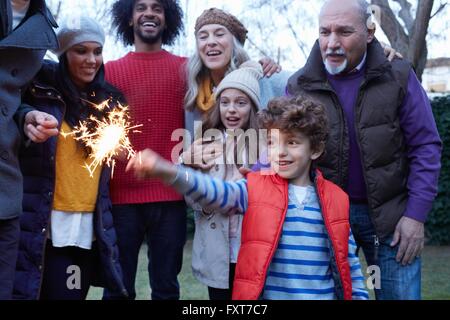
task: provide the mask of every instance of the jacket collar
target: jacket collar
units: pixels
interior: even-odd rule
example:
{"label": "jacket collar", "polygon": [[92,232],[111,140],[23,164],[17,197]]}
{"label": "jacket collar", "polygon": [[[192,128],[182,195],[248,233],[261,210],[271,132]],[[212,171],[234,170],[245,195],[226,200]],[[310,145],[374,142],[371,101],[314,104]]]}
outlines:
{"label": "jacket collar", "polygon": [[[325,67],[324,68],[322,57],[318,40],[317,40],[304,67],[299,72],[297,75],[297,85],[307,90],[322,89],[326,88],[327,78]],[[365,76],[367,81],[369,81],[380,76],[392,68],[391,64],[387,59],[381,46],[378,40],[374,39],[368,46],[367,51]]]}
{"label": "jacket collar", "polygon": [[[270,175],[271,179],[274,184],[285,185],[289,185],[289,181],[283,178],[270,169],[263,169],[265,170],[261,170],[258,174],[265,175]],[[322,172],[318,169],[311,169],[310,176],[312,182],[317,186],[321,188],[324,182],[324,178]]]}
{"label": "jacket collar", "polygon": [[315,169],[311,171],[311,180],[313,181],[315,186],[320,190],[323,188],[324,180],[324,178],[322,173],[319,169]]}

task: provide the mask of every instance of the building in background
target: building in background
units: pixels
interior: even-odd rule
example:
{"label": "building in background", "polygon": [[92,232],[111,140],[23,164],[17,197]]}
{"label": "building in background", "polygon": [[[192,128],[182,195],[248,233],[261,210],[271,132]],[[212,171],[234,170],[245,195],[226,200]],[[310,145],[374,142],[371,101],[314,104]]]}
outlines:
{"label": "building in background", "polygon": [[450,57],[440,57],[442,58],[429,59],[425,69],[423,75],[422,83],[427,92],[432,94],[437,93],[441,94],[446,93],[450,93]]}

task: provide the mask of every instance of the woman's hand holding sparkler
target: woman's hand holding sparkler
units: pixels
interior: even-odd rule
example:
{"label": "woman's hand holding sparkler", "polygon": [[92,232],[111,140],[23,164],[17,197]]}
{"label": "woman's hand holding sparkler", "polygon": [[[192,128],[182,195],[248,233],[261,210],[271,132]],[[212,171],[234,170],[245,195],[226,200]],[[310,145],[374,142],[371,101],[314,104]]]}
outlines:
{"label": "woman's hand holding sparkler", "polygon": [[24,131],[27,137],[32,141],[36,143],[42,143],[46,141],[51,137],[58,135],[58,123],[57,119],[53,116],[49,114],[43,112],[37,111],[31,111],[26,114],[25,118]]}
{"label": "woman's hand holding sparkler", "polygon": [[135,176],[139,179],[152,178],[152,177],[159,178],[166,182],[173,181],[176,177],[177,173],[177,169],[175,165],[170,162],[162,157],[151,149],[146,149],[139,152],[129,160],[126,169],[127,172],[133,169]]}

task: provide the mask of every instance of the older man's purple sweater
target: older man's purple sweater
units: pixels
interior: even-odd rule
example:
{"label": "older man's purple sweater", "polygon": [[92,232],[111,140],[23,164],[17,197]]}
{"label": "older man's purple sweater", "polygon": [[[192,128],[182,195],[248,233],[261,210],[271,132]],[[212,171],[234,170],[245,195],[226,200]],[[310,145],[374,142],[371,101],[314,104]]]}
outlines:
{"label": "older man's purple sweater", "polygon": [[[411,69],[408,81],[408,89],[399,111],[399,119],[407,147],[409,162],[409,176],[407,185],[409,196],[404,216],[414,219],[421,222],[425,222],[428,213],[432,207],[433,201],[437,193],[438,180],[440,169],[440,160],[442,145],[432,112],[430,102],[415,74]],[[329,81],[336,93],[343,109],[348,127],[350,147],[349,162],[349,177],[346,189],[351,201],[359,202],[367,200],[366,185],[364,179],[361,157],[355,129],[355,106],[360,86],[364,79],[365,69],[364,67],[358,71],[345,75],[327,75]]]}

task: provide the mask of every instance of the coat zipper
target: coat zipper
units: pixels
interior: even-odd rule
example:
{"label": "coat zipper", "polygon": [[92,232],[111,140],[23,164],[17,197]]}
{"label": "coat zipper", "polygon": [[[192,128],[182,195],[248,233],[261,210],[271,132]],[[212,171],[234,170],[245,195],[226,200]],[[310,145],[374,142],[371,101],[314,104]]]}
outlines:
{"label": "coat zipper", "polygon": [[[46,231],[42,253],[41,268],[40,273],[41,271],[40,283],[37,298],[40,299],[41,290],[42,290],[43,279],[43,275],[45,267],[45,256],[47,241],[48,243],[49,230],[51,222],[51,213],[53,209],[54,196],[55,188],[53,188],[51,200],[50,205],[50,212],[49,217],[47,221],[47,226]],[[53,166],[54,175],[53,186],[55,186],[56,180],[56,152],[53,156],[55,159],[54,168]],[[58,142],[57,138],[55,149],[56,150]]]}
{"label": "coat zipper", "polygon": [[374,240],[374,254],[373,258],[376,263],[378,263],[378,256],[379,248],[380,244],[379,239],[377,235],[375,235],[373,236]]}
{"label": "coat zipper", "polygon": [[48,220],[46,233],[45,234],[43,249],[42,248],[41,262],[39,267],[42,268],[38,271],[40,271],[40,281],[38,290],[37,295],[37,300],[40,300],[41,291],[42,289],[43,279],[43,275],[45,268],[45,257],[46,247],[48,239],[49,232],[48,228],[50,221],[50,217]]}
{"label": "coat zipper", "polygon": [[[340,103],[336,93],[327,80],[324,90],[330,92],[331,94],[331,100],[332,98],[334,104],[337,108],[341,123],[343,123],[344,124],[340,126],[340,139],[341,143],[339,143],[339,155],[337,161],[338,159],[338,180],[339,180],[338,184],[344,188],[345,181],[343,171],[343,162],[342,158],[343,150],[343,144],[342,142],[344,138],[344,128],[348,125],[346,121],[345,117],[343,113],[343,109]],[[347,175],[348,177],[348,172]]]}

